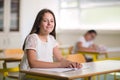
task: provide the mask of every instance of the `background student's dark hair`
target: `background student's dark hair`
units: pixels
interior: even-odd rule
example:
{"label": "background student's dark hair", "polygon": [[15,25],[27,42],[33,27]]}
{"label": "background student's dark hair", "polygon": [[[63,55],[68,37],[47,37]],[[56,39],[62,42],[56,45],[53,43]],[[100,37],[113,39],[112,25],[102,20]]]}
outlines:
{"label": "background student's dark hair", "polygon": [[[50,10],[48,9],[42,9],[37,15],[34,23],[31,31],[29,34],[29,35],[34,33],[38,34],[40,30],[40,25],[43,17],[45,13],[51,13],[53,15],[54,19],[54,28],[52,32],[49,34],[55,37],[53,38],[56,38],[56,29],[55,31],[56,25],[56,21],[54,13]],[[26,38],[23,45],[23,51],[25,47],[25,44]]]}
{"label": "background student's dark hair", "polygon": [[97,32],[94,30],[89,30],[88,29],[87,34],[91,33],[89,34],[93,33],[97,35]]}

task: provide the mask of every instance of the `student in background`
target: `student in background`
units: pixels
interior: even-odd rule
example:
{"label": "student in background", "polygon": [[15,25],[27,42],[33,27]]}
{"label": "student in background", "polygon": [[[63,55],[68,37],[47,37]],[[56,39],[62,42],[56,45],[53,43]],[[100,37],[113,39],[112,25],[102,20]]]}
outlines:
{"label": "student in background", "polygon": [[[97,50],[97,47],[94,43],[94,39],[96,38],[97,34],[98,33],[94,30],[90,30],[86,32],[84,36],[80,37],[74,47],[72,52],[73,54],[78,52],[79,51],[85,51],[90,52],[88,51],[92,52],[93,50],[93,52]],[[86,61],[89,61],[87,62],[92,61],[92,58],[91,57],[87,57],[86,55]]]}
{"label": "student in background", "polygon": [[[24,69],[26,70],[32,68],[81,68],[81,64],[80,63],[72,62],[69,61],[63,58],[60,51],[59,50],[56,39],[55,40],[56,36],[55,30],[56,24],[56,22],[54,14],[51,10],[47,9],[44,9],[40,11],[37,16],[32,29],[30,33],[25,40],[23,47],[23,49],[25,53],[22,60],[20,65],[20,69]],[[25,78],[25,74],[21,73],[20,74],[19,80],[26,80]],[[53,55],[56,58],[57,62],[53,62]]]}

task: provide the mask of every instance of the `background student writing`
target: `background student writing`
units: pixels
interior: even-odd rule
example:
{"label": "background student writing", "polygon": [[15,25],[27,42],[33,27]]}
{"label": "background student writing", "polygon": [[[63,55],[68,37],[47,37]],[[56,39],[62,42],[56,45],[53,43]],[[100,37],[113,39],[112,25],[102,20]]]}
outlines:
{"label": "background student writing", "polygon": [[[97,51],[98,47],[98,46],[94,44],[94,39],[96,38],[97,34],[98,33],[94,30],[90,30],[86,32],[85,35],[80,37],[76,43],[73,49],[72,53],[74,54],[78,52],[78,51],[82,51],[93,52]],[[92,61],[92,58],[91,57],[87,57],[86,55],[86,60],[87,62]]]}
{"label": "background student writing", "polygon": [[[60,51],[59,50],[56,39],[55,40],[56,35],[55,31],[56,23],[55,16],[53,12],[51,10],[47,9],[44,9],[40,11],[37,16],[32,29],[30,33],[27,37],[24,43],[23,50],[24,48],[25,53],[22,60],[20,65],[20,69],[38,68],[69,68],[67,67],[72,68],[81,68],[81,64],[80,63],[72,62],[69,61],[63,58]],[[24,80],[25,74],[23,74],[21,73],[19,78],[21,78],[18,80]],[[53,55],[56,58],[57,62],[53,62]]]}

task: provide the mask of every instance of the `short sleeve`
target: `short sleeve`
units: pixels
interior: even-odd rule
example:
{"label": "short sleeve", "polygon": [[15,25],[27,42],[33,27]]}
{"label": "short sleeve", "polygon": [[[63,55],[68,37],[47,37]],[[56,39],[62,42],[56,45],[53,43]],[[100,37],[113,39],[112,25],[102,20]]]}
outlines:
{"label": "short sleeve", "polygon": [[80,37],[78,40],[78,42],[82,42],[83,43],[85,41],[83,37]]}
{"label": "short sleeve", "polygon": [[58,43],[56,39],[51,35],[50,36],[50,37],[52,41],[53,48],[59,45],[58,44]]}
{"label": "short sleeve", "polygon": [[25,43],[25,50],[28,49],[32,49],[36,50],[37,44],[37,39],[35,35],[32,34],[28,36]]}

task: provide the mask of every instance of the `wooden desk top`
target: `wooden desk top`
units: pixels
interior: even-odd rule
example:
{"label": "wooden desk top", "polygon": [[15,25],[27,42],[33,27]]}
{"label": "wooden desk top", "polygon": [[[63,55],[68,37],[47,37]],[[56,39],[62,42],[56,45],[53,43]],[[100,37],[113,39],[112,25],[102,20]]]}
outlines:
{"label": "wooden desk top", "polygon": [[102,61],[94,62],[84,63],[85,66],[88,66],[88,68],[81,70],[81,69],[73,71],[63,72],[59,73],[61,72],[55,72],[47,71],[43,71],[36,69],[37,70],[33,69],[25,70],[21,70],[20,72],[29,74],[34,76],[38,76],[52,78],[60,79],[67,80],[79,78],[87,77],[96,75],[109,73],[114,72],[120,72],[120,61],[110,60],[104,60],[106,61]]}
{"label": "wooden desk top", "polygon": [[22,57],[21,58],[22,54],[20,57],[15,55],[16,56],[11,55],[13,56],[5,56],[4,53],[1,53],[0,56],[0,60],[2,60],[8,62],[21,61]]}

